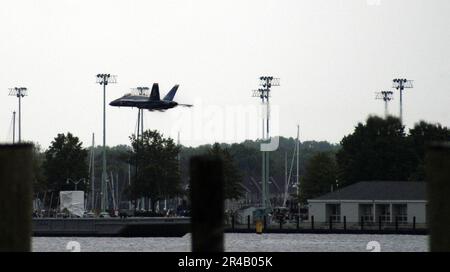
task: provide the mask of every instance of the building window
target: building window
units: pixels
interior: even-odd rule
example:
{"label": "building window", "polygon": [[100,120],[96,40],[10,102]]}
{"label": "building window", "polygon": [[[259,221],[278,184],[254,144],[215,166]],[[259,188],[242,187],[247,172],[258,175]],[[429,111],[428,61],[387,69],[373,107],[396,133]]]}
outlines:
{"label": "building window", "polygon": [[395,216],[394,219],[398,220],[399,223],[407,223],[408,219],[407,209],[407,205],[405,204],[394,204],[393,207],[393,215]]}
{"label": "building window", "polygon": [[327,214],[326,212],[327,217],[326,218],[326,219],[328,223],[331,218],[332,222],[341,222],[341,209],[340,204],[327,204],[326,207]]}
{"label": "building window", "polygon": [[360,204],[359,207],[360,221],[361,219],[365,222],[373,222],[374,218],[373,213],[373,205],[371,204]]}
{"label": "building window", "polygon": [[391,218],[390,205],[388,204],[377,204],[376,207],[376,214],[377,218],[374,218],[377,220],[383,222],[390,222]]}

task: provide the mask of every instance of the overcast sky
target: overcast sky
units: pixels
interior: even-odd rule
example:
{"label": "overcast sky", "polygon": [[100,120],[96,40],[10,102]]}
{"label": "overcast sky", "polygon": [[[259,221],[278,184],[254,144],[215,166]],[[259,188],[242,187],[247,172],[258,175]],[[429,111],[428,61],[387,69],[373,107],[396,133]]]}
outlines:
{"label": "overcast sky", "polygon": [[[215,142],[234,142],[259,137],[261,119],[256,114],[260,101],[252,96],[252,90],[257,88],[259,75],[272,75],[281,78],[281,86],[272,89],[274,135],[295,136],[297,122],[301,128],[301,140],[325,140],[336,143],[352,131],[357,122],[363,121],[371,114],[384,114],[384,102],[375,100],[375,91],[390,90],[393,78],[404,77],[414,80],[414,89],[406,90],[404,98],[405,124],[409,127],[421,119],[450,126],[450,0],[353,0],[201,1],[71,1],[55,0],[15,1],[0,2],[0,141],[12,141],[12,111],[17,110],[17,98],[8,96],[8,87],[27,86],[30,95],[23,100],[22,138],[38,142],[45,149],[57,133],[71,132],[80,138],[86,147],[91,144],[91,134],[95,132],[97,145],[102,141],[102,88],[94,82],[96,73],[118,74],[118,83],[107,87],[107,103],[138,86],[149,86],[158,81],[162,96],[175,84],[181,84],[174,101],[181,103],[194,103],[194,108],[176,108],[163,113],[145,113],[145,128],[157,129],[174,138],[180,130],[182,144],[195,145]],[[129,144],[128,137],[136,128],[137,109],[107,107],[107,145]],[[398,115],[399,96],[395,91],[395,99],[390,105],[390,113]]]}

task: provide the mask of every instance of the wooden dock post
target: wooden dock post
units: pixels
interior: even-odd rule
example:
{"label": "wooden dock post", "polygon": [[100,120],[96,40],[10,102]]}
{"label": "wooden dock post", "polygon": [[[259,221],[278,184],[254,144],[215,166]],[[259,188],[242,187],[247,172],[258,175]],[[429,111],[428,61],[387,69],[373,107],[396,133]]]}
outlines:
{"label": "wooden dock post", "polygon": [[231,216],[231,225],[233,232],[235,229],[235,216],[234,212]]}
{"label": "wooden dock post", "polygon": [[223,162],[219,157],[213,156],[196,156],[190,159],[190,175],[192,218],[191,216],[192,252],[224,252],[224,242],[223,238],[224,228],[223,224],[224,218],[224,196],[223,189],[224,185],[223,172]]}
{"label": "wooden dock post", "polygon": [[348,230],[347,229],[346,215],[345,217],[344,215],[343,219],[343,223],[344,231]]}
{"label": "wooden dock post", "polygon": [[33,176],[32,169],[33,144],[16,144],[14,145],[0,145],[0,241],[0,251],[18,251],[25,252],[31,250],[32,220],[32,180]]}
{"label": "wooden dock post", "polygon": [[427,221],[430,232],[430,251],[435,252],[450,252],[450,201],[449,197],[450,193],[450,188],[449,184],[450,180],[450,142],[445,143],[435,143],[428,146],[425,162],[427,189],[428,208],[427,213]]}

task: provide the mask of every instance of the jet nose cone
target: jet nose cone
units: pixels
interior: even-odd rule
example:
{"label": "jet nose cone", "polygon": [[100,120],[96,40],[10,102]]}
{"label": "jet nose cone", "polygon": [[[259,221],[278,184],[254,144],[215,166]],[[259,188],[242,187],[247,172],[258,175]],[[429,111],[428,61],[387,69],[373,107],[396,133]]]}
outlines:
{"label": "jet nose cone", "polygon": [[108,104],[111,106],[118,106],[119,105],[119,101],[117,100],[113,100],[115,101],[112,101]]}

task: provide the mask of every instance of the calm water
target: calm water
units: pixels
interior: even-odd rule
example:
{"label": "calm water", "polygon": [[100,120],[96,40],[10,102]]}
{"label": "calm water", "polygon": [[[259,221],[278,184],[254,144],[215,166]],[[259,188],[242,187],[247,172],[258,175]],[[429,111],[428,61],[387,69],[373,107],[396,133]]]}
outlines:
{"label": "calm water", "polygon": [[[225,243],[226,251],[268,251],[285,252],[289,251],[300,252],[336,252],[367,251],[366,246],[371,241],[377,241],[380,245],[381,251],[390,252],[419,252],[428,250],[428,236],[400,235],[359,235],[311,234],[265,234],[261,235],[253,234],[225,234]],[[81,251],[94,252],[98,252],[151,251],[163,252],[178,251],[190,251],[190,236],[189,234],[181,238],[100,238],[44,237],[37,237],[33,238],[33,251],[39,252],[48,251],[67,251],[66,246],[69,241],[76,241],[80,243]]]}

